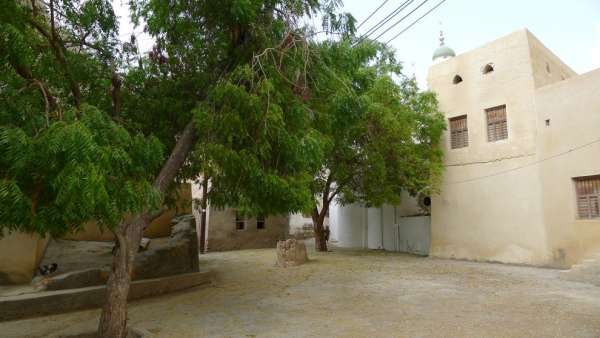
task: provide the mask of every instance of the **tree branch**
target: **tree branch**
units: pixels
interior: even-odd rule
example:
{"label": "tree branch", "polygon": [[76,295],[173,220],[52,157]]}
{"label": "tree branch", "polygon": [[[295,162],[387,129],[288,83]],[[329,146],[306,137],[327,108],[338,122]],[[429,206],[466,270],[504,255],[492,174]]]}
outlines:
{"label": "tree branch", "polygon": [[118,75],[114,70],[111,79],[112,86],[111,90],[111,94],[113,105],[113,114],[115,117],[120,115],[121,109],[121,88],[122,82]]}
{"label": "tree branch", "polygon": [[27,22],[48,40],[54,52],[56,58],[62,69],[64,74],[67,79],[71,91],[74,98],[74,103],[78,111],[80,110],[81,100],[81,92],[78,84],[75,80],[70,71],[64,52],[65,47],[61,43],[60,37],[54,33],[54,28],[52,28],[52,32],[48,32],[40,23],[33,18],[28,18]]}

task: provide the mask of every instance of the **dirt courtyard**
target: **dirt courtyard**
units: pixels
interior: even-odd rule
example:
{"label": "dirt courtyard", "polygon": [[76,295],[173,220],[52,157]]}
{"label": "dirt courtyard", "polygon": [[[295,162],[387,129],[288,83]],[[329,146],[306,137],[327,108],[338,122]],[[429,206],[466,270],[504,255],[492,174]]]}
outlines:
{"label": "dirt courtyard", "polygon": [[[201,257],[201,266],[217,271],[217,285],[135,302],[130,305],[130,325],[151,331],[156,337],[546,337],[600,337],[600,287],[585,283],[565,280],[558,270],[424,258],[376,251],[353,251],[336,249],[326,254],[309,251],[310,263],[300,266],[283,269],[274,267],[275,249],[263,249],[208,254]],[[98,309],[11,322],[0,323],[0,337],[51,337],[95,328],[99,313]]]}

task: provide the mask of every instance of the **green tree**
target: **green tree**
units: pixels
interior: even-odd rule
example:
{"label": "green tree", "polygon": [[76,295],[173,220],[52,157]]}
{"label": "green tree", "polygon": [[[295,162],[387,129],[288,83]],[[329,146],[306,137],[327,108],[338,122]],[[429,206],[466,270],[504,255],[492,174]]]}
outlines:
{"label": "green tree", "polygon": [[[103,337],[122,337],[126,334],[127,301],[133,262],[143,230],[154,217],[175,182],[194,178],[200,171],[209,169],[214,183],[214,203],[240,206],[253,213],[275,213],[304,209],[311,197],[311,159],[320,158],[320,144],[307,128],[311,125],[302,95],[307,84],[298,82],[303,69],[295,43],[302,30],[296,25],[304,16],[335,10],[338,1],[296,0],[163,1],[159,0],[131,1],[133,19],[145,22],[147,31],[157,40],[153,50],[145,56],[137,54],[135,37],[123,45],[117,40],[117,22],[109,0],[51,0],[47,2],[12,0],[0,4],[0,58],[1,62],[0,147],[4,157],[0,160],[0,225],[4,228],[58,236],[79,229],[83,223],[93,219],[115,234],[116,248],[107,285],[107,300],[102,311],[98,331]],[[342,25],[335,15],[327,15],[331,29]],[[124,221],[126,213],[135,215],[132,221]],[[198,130],[214,132],[206,138]]]}
{"label": "green tree", "polygon": [[419,91],[414,79],[406,78],[401,72],[401,65],[394,59],[394,51],[376,42],[364,42],[352,46],[352,39],[342,39],[338,41],[326,41],[313,48],[315,55],[320,61],[310,75],[314,83],[309,104],[315,115],[313,127],[319,133],[324,153],[312,184],[314,199],[312,214],[315,234],[316,248],[321,251],[327,251],[323,223],[332,202],[336,199],[339,204],[356,203],[378,206],[387,203],[399,203],[402,190],[414,195],[421,193],[428,193],[436,188],[442,169],[442,153],[437,144],[446,125],[442,115],[438,110],[434,93]]}

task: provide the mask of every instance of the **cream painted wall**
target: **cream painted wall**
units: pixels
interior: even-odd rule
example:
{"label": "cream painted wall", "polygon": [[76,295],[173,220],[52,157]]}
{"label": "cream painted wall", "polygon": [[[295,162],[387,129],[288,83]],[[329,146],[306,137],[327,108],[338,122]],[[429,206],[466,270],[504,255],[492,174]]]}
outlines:
{"label": "cream painted wall", "polygon": [[[573,177],[600,174],[600,145],[596,143],[576,151],[568,151],[600,137],[600,70],[579,76],[553,54],[527,30],[521,30],[451,59],[431,66],[428,80],[431,89],[438,94],[441,110],[445,112],[447,118],[468,114],[469,146],[461,149],[450,149],[448,132],[444,144],[446,169],[440,194],[432,198],[432,256],[563,267],[569,266],[580,260],[591,251],[600,249],[600,221],[576,221]],[[509,138],[498,142],[488,142],[484,109],[506,103]],[[488,62],[494,63],[495,72],[482,75],[481,68]],[[455,74],[459,74],[464,81],[456,85],[451,84]],[[550,119],[550,126],[546,127],[546,119]]]}
{"label": "cream painted wall", "polygon": [[[446,169],[440,194],[432,197],[432,241],[431,254],[440,257],[533,264],[546,264],[549,257],[546,245],[546,239],[541,202],[541,185],[536,168],[514,171],[500,175],[496,174],[522,166],[536,160],[536,119],[533,99],[535,86],[531,66],[528,31],[521,30],[489,43],[484,46],[441,63],[431,66],[428,78],[430,89],[437,93],[441,109],[448,118],[466,114],[469,132],[469,146],[461,149],[450,149],[449,132],[444,135],[444,145]],[[506,104],[508,127],[508,139],[495,142],[488,142],[485,109]],[[496,70],[487,74],[482,74],[483,67],[491,62]],[[464,81],[454,86],[452,80],[457,73]]]}
{"label": "cream painted wall", "polygon": [[[600,250],[600,220],[577,220],[574,184],[572,178],[581,176],[600,175],[600,69],[536,90],[535,98],[539,131],[538,145],[541,160],[540,171],[543,190],[544,213],[549,245],[553,255],[553,266],[569,266],[579,261],[593,250]],[[546,119],[550,119],[550,126],[546,126]]]}

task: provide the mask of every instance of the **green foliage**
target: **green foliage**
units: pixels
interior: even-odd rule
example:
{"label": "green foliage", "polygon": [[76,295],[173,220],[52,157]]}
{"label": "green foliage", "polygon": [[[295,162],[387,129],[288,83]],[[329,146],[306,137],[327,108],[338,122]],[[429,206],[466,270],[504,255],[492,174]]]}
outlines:
{"label": "green foliage", "polygon": [[[141,109],[127,109],[129,113],[144,112],[146,119],[131,118],[141,125],[156,130],[155,116],[161,119],[161,127],[179,131],[188,120],[182,117],[193,111],[199,133],[199,140],[193,155],[180,172],[179,181],[193,178],[204,172],[212,178],[210,197],[212,206],[233,206],[251,213],[284,213],[304,209],[312,200],[310,188],[311,174],[321,149],[317,137],[311,132],[309,114],[289,78],[297,79],[301,67],[299,46],[286,46],[287,38],[295,39],[301,29],[294,26],[301,17],[335,9],[337,2],[309,0],[240,0],[214,1],[200,0],[172,3],[156,0],[130,2],[136,18],[147,23],[148,32],[157,39],[157,45],[143,63],[143,76],[132,77],[126,85],[135,86]],[[173,141],[161,137],[161,141],[166,144]]]}
{"label": "green foliage", "polygon": [[140,135],[131,136],[126,130],[115,123],[99,110],[91,106],[84,106],[79,120],[55,122],[37,135],[28,135],[23,129],[13,126],[0,126],[0,153],[4,154],[0,160],[0,223],[12,230],[32,231],[43,234],[59,235],[76,230],[85,222],[95,220],[106,227],[113,227],[121,221],[124,214],[140,212],[148,206],[156,206],[160,200],[150,183],[163,158],[162,145],[154,138],[146,138]]}
{"label": "green foliage", "polygon": [[[379,43],[367,42],[352,46],[349,40],[323,42],[314,46],[316,57],[319,61],[312,70],[310,77],[314,83],[309,104],[316,113],[314,128],[319,131],[326,152],[313,185],[314,196],[325,198],[336,196],[341,203],[361,202],[370,205],[380,205],[384,203],[399,203],[402,190],[411,194],[428,193],[436,189],[442,170],[442,153],[437,144],[445,127],[444,118],[437,108],[437,101],[432,93],[419,91],[414,80],[406,78],[401,74],[401,65],[394,59],[393,52]],[[328,196],[323,196],[328,189],[330,185]]]}
{"label": "green foliage", "polygon": [[210,164],[206,169],[210,174],[212,187],[210,198],[213,206],[235,206],[251,214],[271,214],[302,210],[308,207],[312,199],[310,184],[312,180],[310,173],[318,164],[317,159],[321,157],[321,149],[318,140],[310,130],[310,122],[309,115],[300,99],[280,76],[269,78],[259,77],[248,67],[241,67],[209,92],[206,102],[195,111],[198,129],[211,134],[199,143],[197,153],[201,160],[208,160]]}
{"label": "green foliage", "polygon": [[120,62],[116,41],[116,20],[109,0],[74,1],[61,0],[52,2],[52,11],[46,2],[3,1],[0,6],[0,148],[0,228],[56,235],[78,230],[85,222],[94,220],[104,227],[111,228],[121,222],[126,214],[136,213],[157,206],[161,197],[152,187],[152,182],[164,159],[164,147],[157,137],[145,135],[135,128],[126,128],[129,124],[115,117],[110,90],[112,76]]}

